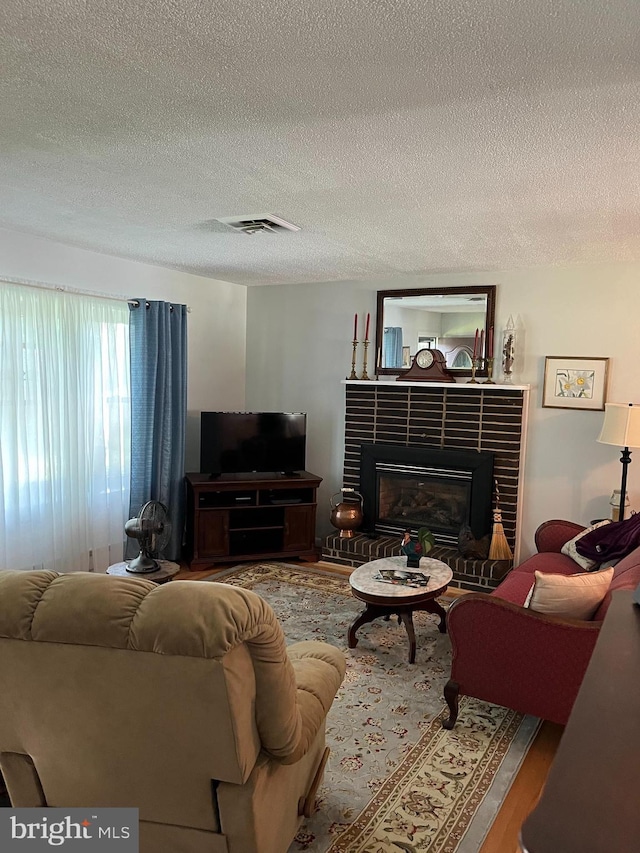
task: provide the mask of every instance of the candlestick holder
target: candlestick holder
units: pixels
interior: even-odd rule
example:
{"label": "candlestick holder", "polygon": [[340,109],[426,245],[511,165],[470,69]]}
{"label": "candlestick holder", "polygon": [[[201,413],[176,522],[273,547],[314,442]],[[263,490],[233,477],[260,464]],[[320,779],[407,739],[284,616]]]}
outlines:
{"label": "candlestick holder", "polygon": [[363,366],[363,372],[360,380],[371,380],[367,372],[368,351],[369,341],[365,339],[363,343],[364,347]]}
{"label": "candlestick holder", "polygon": [[494,362],[494,357],[488,357],[484,359],[486,363],[487,375],[487,379],[484,380],[482,384],[495,384],[494,380],[492,379]]}
{"label": "candlestick holder", "polygon": [[477,369],[480,367],[480,358],[472,358],[471,375],[471,379],[467,380],[467,384],[479,384],[475,378]]}
{"label": "candlestick holder", "polygon": [[355,368],[356,366],[356,358],[357,346],[358,342],[355,338],[352,342],[353,349],[352,358],[351,372],[347,379],[350,380],[357,380],[358,378]]}

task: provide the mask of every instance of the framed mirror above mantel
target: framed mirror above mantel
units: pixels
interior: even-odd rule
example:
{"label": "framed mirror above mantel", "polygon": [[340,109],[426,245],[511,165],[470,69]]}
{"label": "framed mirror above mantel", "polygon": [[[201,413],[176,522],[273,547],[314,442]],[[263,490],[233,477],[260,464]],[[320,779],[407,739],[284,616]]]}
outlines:
{"label": "framed mirror above mantel", "polygon": [[[489,329],[494,327],[496,286],[477,286],[437,288],[418,288],[377,291],[376,342],[376,375],[398,375],[409,367],[417,351],[428,348],[440,350],[445,356],[447,369],[456,376],[470,376],[476,329],[483,331],[485,343],[489,337]],[[475,376],[487,376],[486,366],[482,364]]]}

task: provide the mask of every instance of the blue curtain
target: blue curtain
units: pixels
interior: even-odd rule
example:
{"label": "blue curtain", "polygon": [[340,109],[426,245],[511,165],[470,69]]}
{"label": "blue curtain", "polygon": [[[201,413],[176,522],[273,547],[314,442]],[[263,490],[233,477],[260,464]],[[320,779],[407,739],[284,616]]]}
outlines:
{"label": "blue curtain", "polygon": [[[184,477],[187,369],[187,306],[140,299],[137,306],[132,305],[130,315],[131,388],[131,472],[130,517],[136,516],[147,500],[158,500],[167,507],[172,526],[171,540],[162,555],[169,560],[176,560],[180,557],[185,515]],[[128,545],[127,554],[137,550],[137,542],[132,548]]]}
{"label": "blue curtain", "polygon": [[402,352],[403,342],[402,331],[402,327],[385,327],[383,333],[383,355],[382,366],[389,368],[401,368],[403,363]]}

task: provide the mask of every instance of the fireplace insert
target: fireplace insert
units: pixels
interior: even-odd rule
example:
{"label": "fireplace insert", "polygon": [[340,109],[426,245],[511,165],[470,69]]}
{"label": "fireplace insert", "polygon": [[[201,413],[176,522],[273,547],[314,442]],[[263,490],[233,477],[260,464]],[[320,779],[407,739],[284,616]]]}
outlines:
{"label": "fireplace insert", "polygon": [[475,538],[480,538],[491,531],[494,453],[488,452],[377,444],[361,444],[360,486],[364,499],[363,530],[368,533],[401,534],[407,529],[416,532],[421,527],[428,527],[434,534],[439,545],[456,545],[461,527],[469,526]]}

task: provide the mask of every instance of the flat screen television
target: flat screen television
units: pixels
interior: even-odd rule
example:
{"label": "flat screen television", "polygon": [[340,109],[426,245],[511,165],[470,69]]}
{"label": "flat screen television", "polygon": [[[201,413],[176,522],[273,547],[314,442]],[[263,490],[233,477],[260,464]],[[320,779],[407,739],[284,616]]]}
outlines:
{"label": "flat screen television", "polygon": [[222,474],[257,472],[290,473],[306,469],[306,413],[252,412],[201,412],[200,472],[216,476]]}

